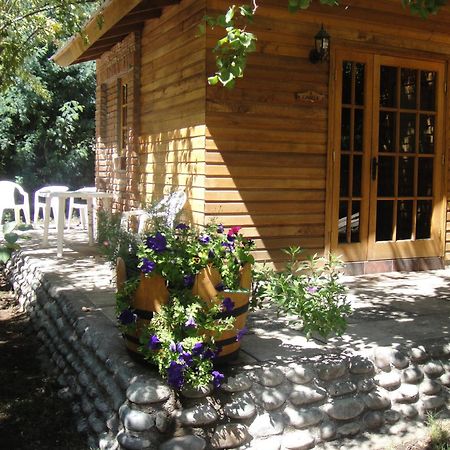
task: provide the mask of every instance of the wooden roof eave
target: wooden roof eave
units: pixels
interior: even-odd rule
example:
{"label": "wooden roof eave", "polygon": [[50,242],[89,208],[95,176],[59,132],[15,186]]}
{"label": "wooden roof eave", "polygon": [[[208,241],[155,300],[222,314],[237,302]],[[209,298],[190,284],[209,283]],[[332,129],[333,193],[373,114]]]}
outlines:
{"label": "wooden roof eave", "polygon": [[110,49],[127,35],[142,28],[144,22],[149,19],[159,17],[162,11],[162,8],[178,2],[180,0],[108,0],[97,13],[95,13],[84,28],[81,33],[74,36],[61,48],[52,56],[52,60],[61,66],[66,67],[70,65],[99,58],[102,54]]}

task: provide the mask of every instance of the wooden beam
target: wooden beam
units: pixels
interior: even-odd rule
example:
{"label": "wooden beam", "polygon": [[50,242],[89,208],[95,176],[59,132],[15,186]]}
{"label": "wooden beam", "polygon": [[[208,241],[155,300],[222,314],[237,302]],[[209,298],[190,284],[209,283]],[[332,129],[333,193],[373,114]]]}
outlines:
{"label": "wooden beam", "polygon": [[[136,31],[145,20],[160,17],[162,8],[179,2],[179,0],[108,0],[102,7],[90,20],[84,28],[82,33],[72,37],[66,45],[59,50],[52,58],[57,63],[62,66],[66,66],[98,57],[98,49],[101,48],[105,51],[109,50],[114,44],[120,41],[123,37],[131,32]],[[102,43],[99,47],[96,43],[105,39],[108,39],[108,44]],[[111,47],[107,46],[112,42]]]}

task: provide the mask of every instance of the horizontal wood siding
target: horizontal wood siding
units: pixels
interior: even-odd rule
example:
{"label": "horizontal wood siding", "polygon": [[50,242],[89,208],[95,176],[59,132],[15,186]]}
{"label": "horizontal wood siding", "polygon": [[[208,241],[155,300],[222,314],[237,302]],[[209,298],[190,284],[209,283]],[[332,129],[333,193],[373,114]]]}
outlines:
{"label": "horizontal wood siding", "polygon": [[[255,253],[258,260],[272,260],[276,263],[284,259],[281,249],[291,245],[300,245],[310,253],[323,251],[328,245],[327,215],[330,208],[327,190],[333,171],[329,156],[328,100],[331,95],[329,63],[310,64],[308,57],[314,42],[313,38],[322,23],[330,34],[333,46],[367,49],[385,54],[432,58],[445,61],[450,53],[450,8],[446,7],[438,16],[425,20],[414,17],[402,9],[399,0],[384,0],[375,2],[368,0],[353,0],[348,8],[320,6],[316,1],[309,10],[291,14],[287,11],[287,2],[280,0],[260,1],[254,25],[248,27],[258,35],[257,51],[250,55],[244,78],[239,80],[232,91],[211,85],[207,89],[206,122],[206,169],[205,219],[213,218],[227,225],[241,225],[248,236],[256,239],[257,249]],[[211,50],[220,36],[220,30],[207,30],[207,75],[215,72],[214,57]],[[297,94],[311,90],[323,95],[325,100],[316,104],[303,105],[297,98]],[[207,0],[207,14],[212,15],[225,12],[228,4],[225,0]],[[450,226],[448,226],[448,250],[450,253]]]}
{"label": "horizontal wood siding", "polygon": [[205,13],[205,4],[203,0],[183,0],[180,4],[166,8],[160,18],[146,22],[142,37],[141,95],[140,116],[141,120],[140,155],[141,184],[142,198],[148,204],[156,201],[169,192],[181,188],[185,188],[189,199],[184,211],[184,219],[202,224],[204,219],[205,151],[205,98],[206,94],[205,45],[205,36],[198,36],[198,26]]}

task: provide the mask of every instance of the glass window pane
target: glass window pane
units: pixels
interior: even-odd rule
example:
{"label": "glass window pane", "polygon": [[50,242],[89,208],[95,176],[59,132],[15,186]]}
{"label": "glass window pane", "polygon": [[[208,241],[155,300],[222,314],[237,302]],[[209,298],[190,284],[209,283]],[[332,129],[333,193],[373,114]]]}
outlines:
{"label": "glass window pane", "polygon": [[398,196],[414,196],[414,157],[399,157],[398,178]]}
{"label": "glass window pane", "polygon": [[419,158],[418,177],[418,196],[432,196],[433,184],[433,168],[434,158]]}
{"label": "glass window pane", "polygon": [[395,157],[387,156],[379,157],[378,174],[378,196],[385,197],[393,197],[395,192],[394,190],[395,174]]}
{"label": "glass window pane", "polygon": [[385,107],[397,107],[396,95],[397,89],[397,68],[393,67],[385,66],[381,66],[380,71],[380,106]]}
{"label": "glass window pane", "polygon": [[420,123],[419,146],[419,153],[434,153],[434,134],[435,118],[434,116],[420,115]]}
{"label": "glass window pane", "polygon": [[342,93],[342,104],[351,104],[352,77],[352,63],[349,61],[343,61],[343,70]]}
{"label": "glass window pane", "polygon": [[351,109],[346,108],[342,108],[341,129],[341,150],[350,150],[350,139],[351,119]]}
{"label": "glass window pane", "polygon": [[340,181],[340,197],[348,197],[349,193],[349,175],[350,171],[349,166],[349,156],[347,155],[342,155],[341,158]]}
{"label": "glass window pane", "polygon": [[361,176],[362,172],[362,156],[360,155],[354,155],[353,160],[353,197],[360,197],[362,189],[361,188],[361,184],[362,180]]}
{"label": "glass window pane", "polygon": [[385,112],[381,111],[379,117],[379,152],[391,152],[395,151],[395,147],[396,119],[396,114],[392,112]]}
{"label": "glass window pane", "polygon": [[363,150],[363,131],[364,111],[361,109],[356,109],[354,112],[355,115],[354,120],[354,145],[353,150],[356,151],[362,152]]}
{"label": "glass window pane", "polygon": [[416,235],[416,239],[425,239],[430,238],[431,232],[432,200],[419,200],[417,203],[417,212]]}
{"label": "glass window pane", "polygon": [[376,237],[376,241],[388,241],[392,240],[393,228],[393,209],[394,201],[377,201],[377,218]]}
{"label": "glass window pane", "polygon": [[415,153],[415,139],[416,129],[415,118],[416,118],[415,114],[403,113],[400,116],[400,151],[407,153]]}
{"label": "glass window pane", "polygon": [[364,87],[365,69],[365,65],[360,63],[356,63],[355,66],[355,104],[358,105],[363,105],[364,103]]}
{"label": "glass window pane", "polygon": [[338,233],[338,242],[341,243],[347,243],[347,226],[348,206],[348,202],[346,201],[340,201],[339,206],[339,210]]}
{"label": "glass window pane", "polygon": [[412,69],[401,69],[401,84],[400,88],[401,108],[411,109],[415,109],[417,104],[417,71]]}
{"label": "glass window pane", "polygon": [[351,242],[360,242],[360,201],[353,201],[352,204],[351,228]]}
{"label": "glass window pane", "polygon": [[435,111],[436,84],[436,72],[421,71],[421,90],[420,109],[425,110],[431,111]]}
{"label": "glass window pane", "polygon": [[404,200],[398,202],[397,213],[397,233],[396,240],[410,240],[412,237],[412,226],[413,222],[412,217],[413,205],[413,201],[408,201]]}

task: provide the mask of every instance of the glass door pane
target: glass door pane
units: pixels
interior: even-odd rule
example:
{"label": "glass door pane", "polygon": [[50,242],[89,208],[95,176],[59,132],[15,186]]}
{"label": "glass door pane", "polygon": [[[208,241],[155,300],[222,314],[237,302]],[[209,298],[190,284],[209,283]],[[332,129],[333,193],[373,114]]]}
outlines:
{"label": "glass door pane", "polygon": [[376,229],[374,234],[376,242],[387,241],[395,242],[408,240],[412,241],[430,238],[430,227],[433,210],[433,197],[436,107],[436,72],[407,67],[396,67],[382,64],[379,69],[380,81],[378,123],[378,151],[377,158],[378,168],[376,197]]}
{"label": "glass door pane", "polygon": [[342,78],[340,140],[340,174],[339,197],[338,228],[338,243],[343,244],[357,243],[361,241],[361,204],[363,188],[362,179],[364,144],[365,96],[365,64],[352,61],[342,61]]}

